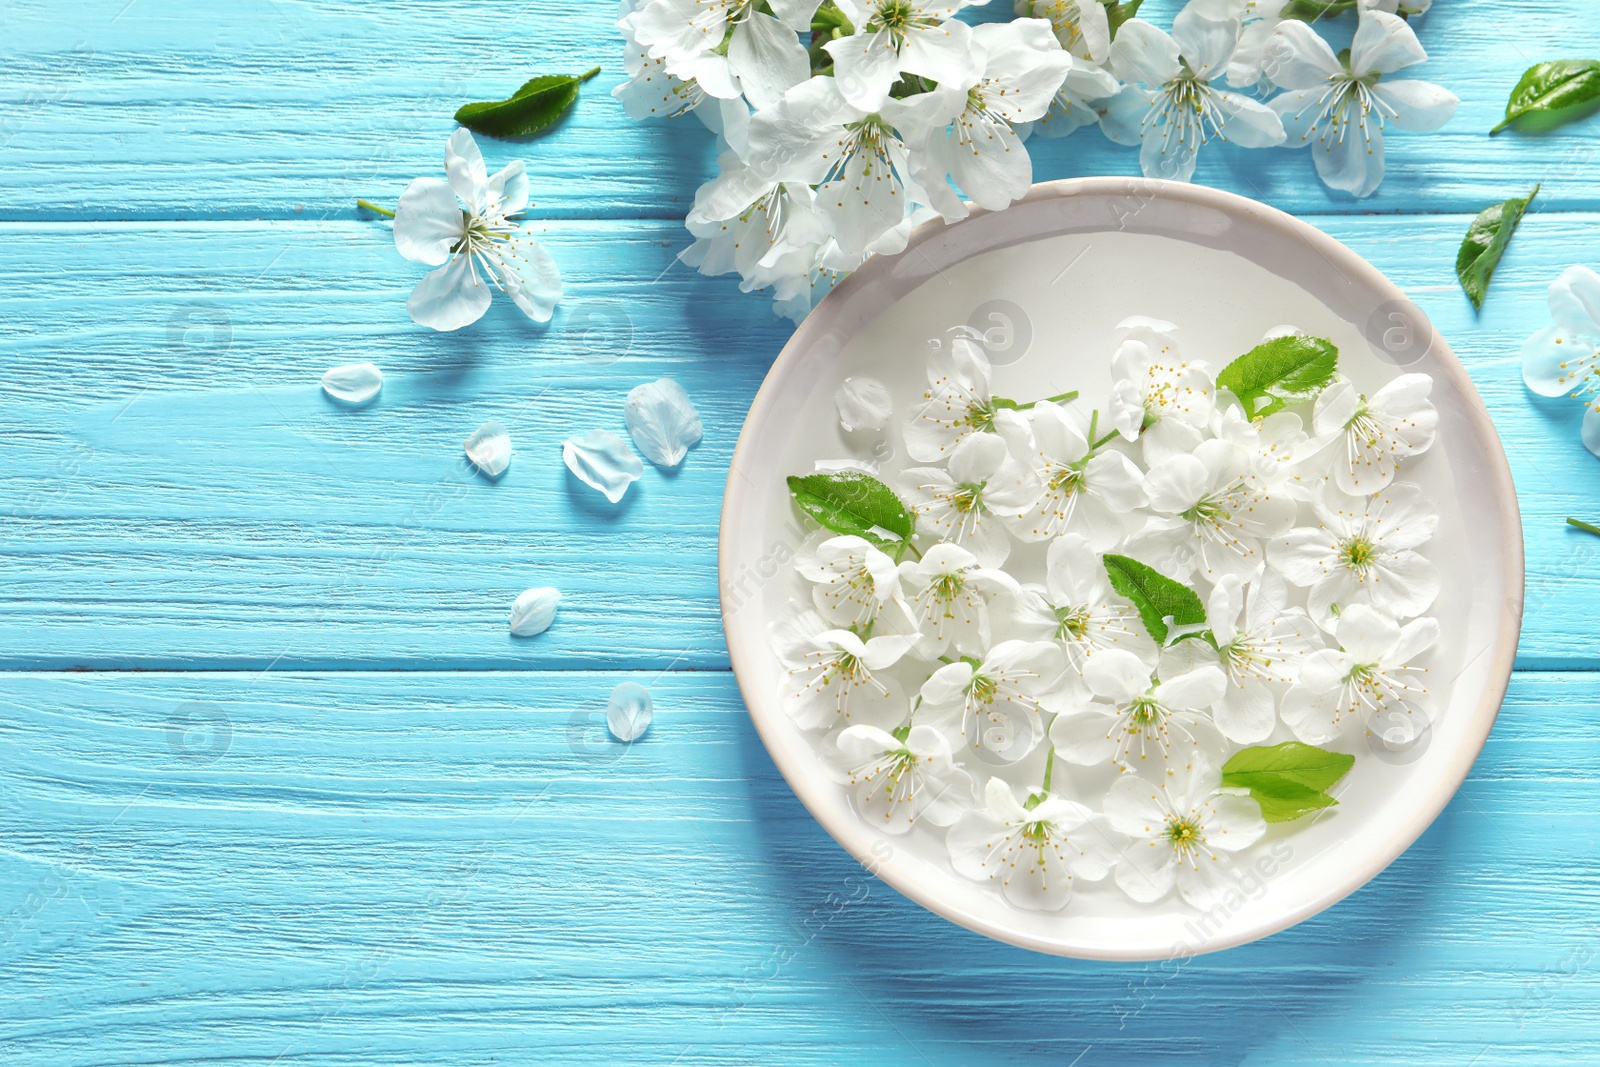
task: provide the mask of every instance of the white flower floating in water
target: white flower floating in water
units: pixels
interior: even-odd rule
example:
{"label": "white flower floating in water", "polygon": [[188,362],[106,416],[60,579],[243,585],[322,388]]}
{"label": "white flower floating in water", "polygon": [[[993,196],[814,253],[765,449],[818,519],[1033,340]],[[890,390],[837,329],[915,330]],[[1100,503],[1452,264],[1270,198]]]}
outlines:
{"label": "white flower floating in water", "polygon": [[625,405],[626,424],[636,447],[653,463],[663,467],[674,467],[681,463],[690,447],[702,439],[703,429],[699,416],[683,387],[671,379],[660,379],[636,387],[628,393]]}
{"label": "white flower floating in water", "polygon": [[371,363],[361,363],[330,368],[321,378],[321,386],[328,395],[347,404],[356,405],[363,404],[377,395],[381,388],[383,377],[380,369]]}
{"label": "white flower floating in water", "polygon": [[481,471],[490,478],[496,478],[507,469],[512,455],[511,443],[508,431],[499,422],[491,421],[483,424],[464,444],[464,450],[469,460]]}
{"label": "white flower floating in water", "polygon": [[613,504],[620,502],[630,485],[643,475],[643,464],[631,451],[621,437],[607,430],[595,429],[580,437],[569,438],[563,444],[563,460],[568,469],[579,479],[603,495]]}
{"label": "white flower floating in water", "polygon": [[[867,823],[893,835],[943,836],[953,868],[1023,909],[1056,910],[1115,868],[1115,884],[1138,905],[1170,899],[1209,909],[1245,875],[1228,857],[1255,845],[1266,825],[1336,808],[1330,792],[1356,759],[1315,745],[1351,745],[1358,725],[1388,751],[1419,744],[1435,704],[1423,681],[1440,626],[1425,615],[1441,591],[1437,569],[1423,554],[1440,520],[1421,488],[1396,474],[1435,443],[1438,420],[1426,374],[1405,373],[1362,391],[1339,374],[1337,347],[1289,326],[1270,329],[1261,343],[1217,371],[1180,353],[1174,324],[1139,316],[1119,323],[1105,347],[1114,382],[1104,408],[1077,410],[1073,393],[1020,402],[994,395],[994,369],[964,326],[931,344],[927,388],[900,425],[909,456],[817,456],[814,472],[789,480],[796,505],[816,528],[794,554],[791,617],[772,634],[784,670],[780,701]],[[1563,346],[1590,362],[1549,369],[1556,334],[1530,342],[1530,375],[1588,381],[1600,338],[1599,276],[1576,275],[1554,295]],[[837,395],[843,426],[889,417],[896,400],[848,380]],[[849,449],[876,443],[838,436]],[[1206,0],[1208,12],[1240,0]]]}
{"label": "white flower floating in water", "polygon": [[835,401],[842,428],[847,432],[862,430],[878,431],[884,429],[892,413],[892,400],[887,388],[879,380],[868,377],[849,377],[842,382],[835,394]]}
{"label": "white flower floating in water", "polygon": [[523,637],[534,636],[545,631],[552,625],[561,597],[559,590],[552,587],[537,587],[526,590],[516,598],[511,609],[510,632],[515,636]]}
{"label": "white flower floating in water", "polygon": [[531,320],[547,322],[562,294],[560,274],[551,256],[536,239],[512,220],[529,206],[528,185],[522,162],[516,160],[490,178],[472,134],[463,127],[451,135],[446,150],[447,181],[425,176],[412,181],[398,203],[394,223],[395,247],[409,260],[437,267],[416,286],[406,306],[415,322],[443,332],[459,329],[480,319],[491,302],[491,288],[500,288]]}
{"label": "white flower floating in water", "polygon": [[1548,306],[1554,325],[1529,336],[1522,350],[1523,377],[1528,387],[1543,396],[1582,398],[1586,404],[1580,431],[1583,443],[1590,451],[1600,457],[1600,401],[1594,398],[1600,387],[1600,276],[1588,267],[1577,265],[1567,268],[1548,289]]}

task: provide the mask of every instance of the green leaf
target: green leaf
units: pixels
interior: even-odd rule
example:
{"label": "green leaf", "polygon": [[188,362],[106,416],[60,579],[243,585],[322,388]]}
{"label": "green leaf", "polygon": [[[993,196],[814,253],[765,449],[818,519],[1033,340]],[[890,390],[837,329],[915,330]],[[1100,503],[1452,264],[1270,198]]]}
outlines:
{"label": "green leaf", "polygon": [[495,137],[514,137],[530,135],[556,121],[577,99],[580,85],[599,73],[600,68],[596,67],[581,75],[540,75],[526,82],[510,98],[500,101],[469,103],[459,108],[454,117],[458,123],[476,132]]}
{"label": "green leaf", "polygon": [[1250,418],[1262,417],[1280,410],[1289,403],[1311,399],[1331,382],[1337,369],[1338,349],[1330,340],[1292,335],[1272,339],[1259,345],[1226,366],[1217,377],[1217,385],[1233,393]]}
{"label": "green leaf", "polygon": [[1106,11],[1110,33],[1113,39],[1123,23],[1136,16],[1144,0],[1100,0]]}
{"label": "green leaf", "polygon": [[[1205,609],[1200,597],[1190,588],[1127,556],[1109,554],[1104,557],[1104,565],[1113,589],[1133,603],[1147,631],[1162,646],[1167,645],[1170,629],[1203,626],[1206,621]],[[1202,637],[1201,633],[1192,630],[1175,637],[1173,643],[1188,637]]]}
{"label": "green leaf", "polygon": [[1531,124],[1545,128],[1551,128],[1581,117],[1593,108],[1585,106],[1600,104],[1600,60],[1557,60],[1535,64],[1524,73],[1508,99],[1504,120],[1489,131],[1493,136],[1526,116],[1540,116],[1544,121]]}
{"label": "green leaf", "polygon": [[1487,208],[1477,216],[1469,227],[1457,257],[1456,270],[1461,286],[1476,310],[1481,310],[1492,276],[1524,213],[1539,191],[1537,184],[1527,197],[1507,199],[1504,203]]}
{"label": "green leaf", "polygon": [[1322,17],[1331,17],[1346,11],[1353,10],[1356,6],[1356,0],[1291,0],[1280,11],[1280,18],[1311,22]]}
{"label": "green leaf", "polygon": [[892,546],[898,556],[909,543],[914,531],[914,515],[887,485],[865,473],[849,471],[788,477],[787,482],[796,505],[806,514],[826,528],[837,533],[860,536],[876,544]]}
{"label": "green leaf", "polygon": [[1337,801],[1325,791],[1344,777],[1354,763],[1354,756],[1330,751],[1297,742],[1286,742],[1276,746],[1261,746],[1244,749],[1234,755],[1223,766],[1222,785],[1235,788],[1247,788],[1260,807],[1267,822],[1289,821],[1314,811],[1336,805]]}

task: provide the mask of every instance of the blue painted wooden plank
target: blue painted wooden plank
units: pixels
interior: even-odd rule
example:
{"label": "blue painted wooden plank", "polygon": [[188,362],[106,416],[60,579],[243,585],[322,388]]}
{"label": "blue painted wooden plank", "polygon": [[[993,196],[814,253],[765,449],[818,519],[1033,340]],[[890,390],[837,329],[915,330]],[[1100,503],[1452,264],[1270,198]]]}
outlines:
{"label": "blue painted wooden plank", "polygon": [[[410,324],[402,304],[418,272],[396,256],[381,223],[0,225],[0,429],[8,442],[0,457],[0,665],[31,667],[390,667],[493,668],[726,666],[714,585],[716,522],[727,464],[749,400],[789,332],[760,298],[674,265],[678,231],[672,222],[551,223],[545,236],[567,275],[568,297],[550,327],[534,327],[505,306],[465,333],[440,337]],[[1315,222],[1365,255],[1415,297],[1467,364],[1498,423],[1522,494],[1530,578],[1521,664],[1544,668],[1600,665],[1592,636],[1578,625],[1600,592],[1599,541],[1564,526],[1567,514],[1600,518],[1600,469],[1576,439],[1581,404],[1532,397],[1521,384],[1517,353],[1524,337],[1546,323],[1544,288],[1571,261],[1600,262],[1593,215],[1532,214],[1510,249],[1481,318],[1474,316],[1452,277],[1453,256],[1467,217],[1318,217]],[[664,374],[680,379],[702,409],[707,438],[677,475],[651,470],[615,510],[571,480],[557,458],[563,437],[599,425],[619,430],[626,390]],[[380,401],[368,411],[339,411],[315,384],[329,364],[371,358],[390,375]],[[569,594],[559,625],[534,641],[512,641],[504,630],[509,600],[524,586],[549,583]],[[466,469],[459,444],[490,416],[510,425],[519,455],[498,485]]]}
{"label": "blue painted wooden plank", "polygon": [[[537,71],[579,71],[599,63],[606,68],[562,127],[535,142],[488,144],[491,163],[524,157],[542,217],[681,217],[714,167],[710,138],[693,118],[670,124],[632,123],[607,94],[622,72],[613,4],[515,0],[446,5],[415,0],[380,5],[242,0],[223,9],[205,0],[89,0],[66,16],[53,0],[10,0],[0,11],[0,161],[0,219],[349,218],[356,196],[394,199],[413,176],[436,173],[455,107],[470,99],[497,98]],[[1543,181],[1549,207],[1600,209],[1592,174],[1596,157],[1593,123],[1545,135],[1487,137],[1522,69],[1539,59],[1600,54],[1600,28],[1585,0],[1441,0],[1417,27],[1433,59],[1409,73],[1446,84],[1464,101],[1456,119],[1438,135],[1390,137],[1388,179],[1378,196],[1359,202],[1326,191],[1314,178],[1307,152],[1207,149],[1197,179],[1302,212],[1472,211]],[[1137,172],[1136,153],[1089,131],[1061,142],[1033,144],[1037,178]],[[1166,26],[1178,0],[1151,0],[1145,11]],[[994,0],[984,18],[1009,14],[1010,3]]]}
{"label": "blue painted wooden plank", "polygon": [[8,994],[0,1003],[0,1051],[16,1067],[84,1067],[108,1063],[217,1064],[760,1063],[1111,1064],[1515,1063],[1585,1062],[1600,1056],[1600,898],[1592,879],[1600,758],[1595,674],[1519,674],[1484,754],[1462,792],[1424,839],[1366,889],[1299,927],[1251,946],[1178,963],[1112,966],[1040,957],[988,941],[931,916],[869,877],[819,829],[775,774],[725,673],[634,674],[656,692],[656,725],[632,747],[605,740],[599,709],[619,673],[4,674],[0,685],[0,947]]}

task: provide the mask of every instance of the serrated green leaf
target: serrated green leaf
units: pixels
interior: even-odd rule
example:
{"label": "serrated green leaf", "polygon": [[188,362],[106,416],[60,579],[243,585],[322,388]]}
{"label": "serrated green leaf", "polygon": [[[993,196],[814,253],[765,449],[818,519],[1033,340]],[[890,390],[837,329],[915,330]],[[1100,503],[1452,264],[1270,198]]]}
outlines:
{"label": "serrated green leaf", "polygon": [[[1113,589],[1134,604],[1147,631],[1161,645],[1166,646],[1171,627],[1183,628],[1201,626],[1207,621],[1204,606],[1199,596],[1187,586],[1156,571],[1152,568],[1127,556],[1109,554],[1104,557],[1104,565]],[[1175,640],[1205,636],[1199,632],[1191,631],[1177,636]]]}
{"label": "serrated green leaf", "polygon": [[1106,11],[1110,34],[1114,40],[1117,32],[1125,22],[1136,16],[1144,0],[1100,0]]}
{"label": "serrated green leaf", "polygon": [[1252,791],[1251,796],[1258,803],[1265,821],[1272,823],[1288,822],[1315,811],[1338,805],[1338,801],[1324,792],[1294,786],[1279,794],[1270,794]]}
{"label": "serrated green leaf", "polygon": [[597,74],[601,68],[597,67],[581,75],[540,75],[526,82],[509,98],[499,101],[470,103],[462,106],[455,114],[455,121],[475,132],[495,137],[527,136],[546,127],[558,119],[577,99],[580,85]]}
{"label": "serrated green leaf", "polygon": [[1259,746],[1240,750],[1223,765],[1222,784],[1228,787],[1248,789],[1268,822],[1289,821],[1338,803],[1325,792],[1346,774],[1354,762],[1354,756],[1330,751],[1297,742],[1286,742],[1276,746]]}
{"label": "serrated green leaf", "polygon": [[1510,199],[1486,209],[1477,216],[1469,227],[1458,254],[1456,270],[1461,286],[1476,310],[1481,310],[1492,276],[1524,213],[1541,188],[1537,184],[1527,197]]}
{"label": "serrated green leaf", "polygon": [[[1258,746],[1244,749],[1233,755],[1222,767],[1225,785],[1252,786],[1269,778],[1286,780],[1311,789],[1326,790],[1339,781],[1354,764],[1355,756],[1334,752],[1291,740],[1275,746]],[[1250,780],[1228,780],[1251,775]]]}
{"label": "serrated green leaf", "polygon": [[1600,105],[1600,61],[1572,59],[1537,63],[1525,72],[1510,95],[1506,106],[1505,119],[1489,131],[1492,136],[1525,117],[1542,116],[1546,121],[1534,124],[1549,128],[1572,121],[1593,110],[1593,105]]}
{"label": "serrated green leaf", "polygon": [[909,542],[914,531],[914,516],[892,489],[877,479],[862,472],[846,471],[789,477],[787,483],[795,503],[805,514],[835,533],[859,536],[881,546],[890,546],[898,552]]}
{"label": "serrated green leaf", "polygon": [[1338,349],[1330,340],[1292,335],[1270,339],[1228,364],[1217,376],[1217,385],[1228,390],[1239,400],[1249,418],[1257,418],[1272,414],[1290,403],[1311,399],[1331,382],[1337,369]]}

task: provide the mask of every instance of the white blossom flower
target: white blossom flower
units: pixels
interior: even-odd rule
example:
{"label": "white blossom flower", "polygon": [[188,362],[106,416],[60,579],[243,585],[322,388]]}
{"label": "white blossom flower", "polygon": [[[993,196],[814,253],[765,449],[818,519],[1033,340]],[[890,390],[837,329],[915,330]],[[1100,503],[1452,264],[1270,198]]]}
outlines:
{"label": "white blossom flower", "polygon": [[909,161],[932,205],[947,221],[965,217],[969,211],[945,180],[947,174],[965,195],[982,208],[999,211],[1028,192],[1032,182],[1031,159],[1014,127],[1043,117],[1074,63],[1056,39],[1046,19],[1019,19],[1009,23],[980,25],[971,31],[975,79],[942,81],[934,91],[904,100],[899,124],[908,132],[908,141],[921,149]]}
{"label": "white blossom flower", "polygon": [[679,257],[706,275],[739,272],[742,292],[778,286],[809,270],[829,235],[828,223],[818,207],[814,190],[803,182],[765,181],[730,152],[723,154],[719,176],[699,188],[685,225],[698,240]]}
{"label": "white blossom flower", "polygon": [[1522,350],[1523,377],[1529,388],[1542,395],[1584,397],[1586,408],[1581,431],[1583,442],[1590,451],[1600,456],[1600,402],[1593,398],[1600,386],[1600,276],[1588,268],[1577,264],[1566,269],[1548,289],[1548,305],[1554,325],[1529,336]]}
{"label": "white blossom flower", "polygon": [[[651,58],[663,59],[668,72],[683,79],[693,78],[714,95],[732,97],[742,93],[756,109],[772,105],[785,90],[809,77],[810,67],[807,53],[796,32],[800,27],[789,27],[773,16],[760,12],[756,0],[650,0],[622,21],[630,22],[632,36]],[[714,79],[707,77],[707,70],[720,68],[724,73]],[[713,88],[714,82],[723,82],[733,90]]]}
{"label": "white blossom flower", "polygon": [[1148,664],[1131,651],[1112,649],[1099,651],[1088,660],[1083,677],[1096,699],[1075,713],[1059,715],[1050,727],[1050,738],[1060,756],[1076,765],[1095,766],[1112,761],[1126,769],[1143,762],[1161,768],[1178,767],[1198,756],[1220,752],[1224,742],[1208,711],[1224,696],[1227,680],[1217,666],[1203,666],[1155,680]]}
{"label": "white blossom flower", "polygon": [[853,792],[858,813],[871,824],[891,834],[905,834],[919,819],[936,826],[950,826],[969,808],[973,800],[973,783],[967,771],[954,764],[951,743],[939,730],[927,725],[902,726],[891,732],[867,725],[853,725],[842,731],[823,748],[829,767]]}
{"label": "white blossom flower", "polygon": [[1062,651],[1054,642],[1001,641],[980,659],[966,658],[941,666],[921,687],[922,704],[917,713],[933,725],[958,726],[961,736],[976,749],[1012,764],[1034,750],[1044,733],[1041,709],[1055,710],[1052,692],[1065,667]]}
{"label": "white blossom flower", "polygon": [[855,27],[856,33],[831,40],[824,46],[833,60],[833,74],[846,98],[863,111],[877,111],[889,98],[890,91],[902,74],[917,74],[940,84],[969,84],[975,72],[971,28],[953,18],[958,10],[987,0],[835,0],[836,5]]}
{"label": "white blossom flower", "polygon": [[1249,454],[1240,445],[1214,439],[1201,442],[1191,454],[1174,455],[1152,466],[1145,479],[1153,515],[1128,550],[1166,574],[1184,580],[1197,571],[1212,581],[1227,573],[1252,578],[1264,564],[1261,542],[1287,532],[1293,523],[1297,504],[1290,498],[1273,492],[1253,476]]}
{"label": "white blossom flower", "polygon": [[1032,471],[1013,457],[1005,441],[993,433],[971,434],[953,450],[947,470],[928,467],[907,469],[898,476],[904,499],[915,514],[919,530],[939,540],[950,542],[970,550],[984,567],[999,567],[1010,554],[1011,543],[1001,516],[1017,516],[1032,508],[1042,489]]}
{"label": "white blossom flower", "polygon": [[1391,484],[1400,460],[1426,452],[1434,444],[1439,414],[1428,399],[1432,386],[1432,377],[1419,372],[1398,376],[1368,398],[1347,381],[1335,382],[1319,394],[1313,409],[1313,437],[1303,445],[1307,458],[1331,450],[1333,481],[1341,491],[1357,496],[1375,493]]}
{"label": "white blossom flower", "polygon": [[1277,690],[1296,681],[1303,657],[1322,647],[1315,625],[1299,607],[1288,607],[1282,580],[1270,572],[1248,587],[1235,575],[1222,576],[1213,588],[1206,604],[1206,618],[1216,647],[1197,638],[1180,642],[1167,653],[1174,664],[1217,664],[1226,675],[1229,685],[1212,712],[1213,720],[1226,739],[1239,744],[1259,744],[1269,737],[1277,724]]}
{"label": "white blossom flower", "polygon": [[1304,457],[1303,446],[1308,438],[1301,417],[1295,412],[1279,411],[1260,420],[1251,420],[1236,404],[1218,407],[1213,414],[1210,428],[1213,436],[1243,447],[1250,457],[1251,476],[1260,484],[1298,500],[1310,500],[1311,485],[1302,480],[1300,464]]}
{"label": "white blossom flower", "polygon": [[913,203],[926,203],[926,195],[910,177],[908,148],[894,125],[907,109],[901,101],[890,101],[871,111],[847,101],[836,78],[819,75],[790,88],[775,105],[761,110],[751,119],[745,163],[763,181],[797,183],[816,187],[816,206],[828,218],[834,240],[846,256],[857,257],[905,220]]}
{"label": "white blossom flower", "polygon": [[828,538],[817,545],[814,554],[802,552],[797,561],[797,569],[811,583],[814,603],[823,619],[833,625],[861,630],[876,624],[889,611],[894,611],[894,626],[894,633],[910,629],[910,620],[902,600],[899,573],[896,562],[860,536],[845,535]]}
{"label": "white blossom flower", "polygon": [[511,220],[528,207],[528,186],[522,162],[516,160],[490,178],[472,134],[463,127],[449,137],[445,158],[448,181],[425,177],[414,179],[400,198],[393,224],[396,249],[408,260],[438,267],[417,284],[406,305],[415,322],[440,331],[456,330],[480,319],[490,304],[490,286],[502,289],[531,320],[547,322],[562,294],[560,274],[544,246]]}
{"label": "white blossom flower", "polygon": [[1431,607],[1441,587],[1438,569],[1415,549],[1432,538],[1440,518],[1418,485],[1399,482],[1368,496],[1349,496],[1325,481],[1316,490],[1312,503],[1321,527],[1301,526],[1274,539],[1268,546],[1269,563],[1292,584],[1309,589],[1308,612],[1322,628],[1333,631],[1338,614],[1354,604],[1367,604],[1397,619],[1409,619]]}
{"label": "white blossom flower", "polygon": [[1270,106],[1283,119],[1288,149],[1316,145],[1313,157],[1317,173],[1326,184],[1360,198],[1375,193],[1384,176],[1384,131],[1387,126],[1418,133],[1436,131],[1452,117],[1459,102],[1455,95],[1436,85],[1418,80],[1382,80],[1389,74],[1427,59],[1414,31],[1398,15],[1362,8],[1347,62],[1341,62],[1329,45],[1304,22],[1286,19],[1275,28],[1268,65],[1272,81],[1288,91],[1270,100]]}
{"label": "white blossom flower", "polygon": [[991,365],[983,349],[966,337],[953,337],[947,347],[940,347],[930,354],[927,373],[929,388],[923,393],[924,403],[902,429],[908,453],[912,459],[924,462],[943,461],[967,436],[993,428],[996,410],[990,390]]}
{"label": "white blossom flower", "polygon": [[1176,15],[1171,36],[1138,17],[1127,21],[1119,28],[1111,49],[1111,72],[1128,83],[1107,105],[1100,124],[1108,137],[1117,143],[1140,146],[1141,169],[1146,177],[1191,180],[1199,150],[1214,138],[1254,149],[1282,144],[1285,135],[1282,122],[1273,110],[1250,98],[1212,86],[1224,74],[1238,42],[1241,26],[1237,18],[1207,19],[1191,3]]}
{"label": "white blossom flower", "polygon": [[1104,878],[1118,858],[1103,820],[1078,802],[1048,796],[1029,807],[1018,801],[1006,781],[991,777],[985,792],[986,806],[967,812],[949,831],[947,839],[952,865],[959,874],[976,881],[997,883],[1004,897],[1014,906],[1037,911],[1058,911],[1068,903],[1074,879],[1094,882]]}
{"label": "white blossom flower", "polygon": [[1113,387],[1109,405],[1112,426],[1129,442],[1143,439],[1147,465],[1176,454],[1187,453],[1198,444],[1215,408],[1215,384],[1208,363],[1181,360],[1174,324],[1136,315],[1119,323],[1116,333],[1119,345],[1111,360]]}
{"label": "white blossom flower", "polygon": [[916,638],[898,635],[885,635],[865,640],[849,630],[831,629],[815,614],[807,611],[796,622],[776,630],[774,636],[780,661],[788,672],[781,690],[781,704],[801,728],[822,729],[859,724],[892,728],[904,720],[910,709],[910,696],[897,679],[885,673],[909,650]]}
{"label": "white blossom flower", "polygon": [[1242,29],[1238,43],[1227,67],[1227,82],[1235,88],[1246,89],[1272,86],[1270,52],[1273,32],[1282,21],[1281,12],[1289,0],[1248,0],[1241,13]]}
{"label": "white blossom flower", "polygon": [[951,649],[957,652],[977,652],[989,646],[991,640],[990,601],[1000,593],[1016,593],[1018,583],[1003,571],[984,569],[970,552],[953,544],[943,543],[931,547],[919,561],[903,561],[899,567],[902,586],[914,624],[921,635],[916,651],[930,660]]}
{"label": "white blossom flower", "polygon": [[1437,641],[1440,630],[1434,618],[1419,618],[1403,625],[1371,606],[1359,603],[1341,612],[1335,631],[1341,648],[1316,651],[1304,659],[1299,680],[1283,697],[1280,716],[1302,742],[1321,745],[1335,738],[1354,721],[1375,728],[1391,743],[1405,743],[1415,738],[1428,720],[1430,696],[1420,676],[1427,671],[1413,662]]}
{"label": "white blossom flower", "polygon": [[1226,895],[1235,869],[1229,855],[1248,847],[1264,836],[1266,825],[1257,803],[1250,797],[1220,793],[1221,773],[1206,761],[1198,760],[1172,780],[1154,784],[1136,776],[1124,776],[1113,782],[1104,807],[1111,826],[1135,840],[1115,870],[1115,881],[1132,900],[1152,904],[1176,888],[1180,898],[1197,909],[1210,910]]}
{"label": "white blossom flower", "polygon": [[1090,658],[1102,649],[1119,649],[1131,652],[1152,668],[1158,660],[1158,648],[1140,625],[1137,612],[1112,590],[1100,555],[1082,535],[1070,534],[1053,540],[1047,552],[1045,585],[1024,585],[1012,598],[1015,610],[1001,613],[995,628],[1006,636],[1030,640],[1056,640],[1062,647],[1068,668],[1062,679],[1074,704],[1089,699],[1089,691],[1081,679]]}
{"label": "white blossom flower", "polygon": [[1035,505],[1007,523],[1024,542],[1044,540],[1070,533],[1082,533],[1097,552],[1108,551],[1122,540],[1132,523],[1132,513],[1147,503],[1143,475],[1127,456],[1116,450],[1091,449],[1091,443],[1062,407],[1041,400],[1026,414],[1004,408],[995,414],[995,431],[1008,443],[1014,456],[1031,470],[1042,491]]}

